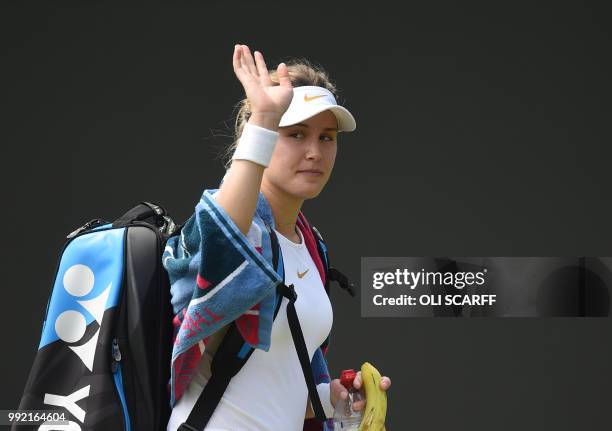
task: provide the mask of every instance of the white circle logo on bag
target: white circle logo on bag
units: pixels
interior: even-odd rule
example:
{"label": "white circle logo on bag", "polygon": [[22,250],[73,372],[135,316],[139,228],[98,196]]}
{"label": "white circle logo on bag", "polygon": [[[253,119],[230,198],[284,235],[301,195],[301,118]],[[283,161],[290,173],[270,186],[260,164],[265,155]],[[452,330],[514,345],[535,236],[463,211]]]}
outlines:
{"label": "white circle logo on bag", "polygon": [[77,264],[70,267],[65,273],[63,279],[63,284],[66,291],[73,296],[81,297],[86,295],[93,290],[95,278],[93,271],[88,266],[80,264]]}
{"label": "white circle logo on bag", "polygon": [[73,310],[67,310],[60,314],[56,320],[55,327],[56,332],[59,338],[67,343],[74,343],[80,340],[86,332],[86,323],[85,316],[80,312]]}
{"label": "white circle logo on bag", "polygon": [[[80,359],[87,368],[92,372],[96,348],[105,308],[111,288],[111,284],[100,294],[92,299],[84,300],[80,299],[75,301],[91,314],[98,323],[98,327],[92,337],[83,344],[75,346],[68,346]],[[83,339],[87,329],[87,318],[80,310],[68,309],[57,316],[54,326],[57,336],[63,341],[69,344],[75,343]],[[91,293],[94,287],[95,279],[94,273],[88,265],[76,264],[67,269],[63,277],[63,286],[66,292],[73,298],[81,298]]]}

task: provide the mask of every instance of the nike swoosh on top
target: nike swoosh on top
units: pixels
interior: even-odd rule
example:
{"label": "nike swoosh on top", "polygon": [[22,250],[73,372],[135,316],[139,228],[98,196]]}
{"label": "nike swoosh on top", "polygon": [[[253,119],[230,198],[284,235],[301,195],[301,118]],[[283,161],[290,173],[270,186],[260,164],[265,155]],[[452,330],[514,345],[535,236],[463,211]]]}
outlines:
{"label": "nike swoosh on top", "polygon": [[309,102],[318,98],[325,97],[325,95],[318,95],[309,97],[309,96],[305,94],[304,96],[304,100],[305,102]]}
{"label": "nike swoosh on top", "polygon": [[309,270],[309,267],[307,270],[302,273],[301,274],[298,270],[297,273],[297,274],[300,279],[304,277],[305,275]]}

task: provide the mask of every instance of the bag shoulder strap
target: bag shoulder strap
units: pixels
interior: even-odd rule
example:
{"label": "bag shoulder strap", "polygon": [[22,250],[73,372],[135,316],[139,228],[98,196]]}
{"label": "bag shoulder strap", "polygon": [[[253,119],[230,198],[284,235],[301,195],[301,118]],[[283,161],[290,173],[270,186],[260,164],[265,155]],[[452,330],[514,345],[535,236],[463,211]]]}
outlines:
{"label": "bag shoulder strap", "polygon": [[[179,427],[177,431],[199,431],[203,430],[212,416],[218,404],[230,381],[247,362],[254,350],[241,336],[234,320],[233,321],[219,346],[211,365],[211,377],[205,386],[188,417]],[[286,286],[284,282],[277,285],[277,297],[274,315],[274,320],[279,312],[283,296],[288,299],[287,310],[287,315],[292,336],[298,355],[308,389],[312,406],[317,419],[322,422],[327,419],[317,391],[307,349],[295,307],[297,296],[293,285]],[[266,228],[271,240],[274,267],[284,280],[284,267],[277,236],[266,222]]]}
{"label": "bag shoulder strap", "polygon": [[326,290],[329,290],[329,283],[336,280],[342,289],[346,290],[352,297],[355,297],[355,290],[354,283],[350,282],[347,276],[336,268],[330,266],[328,250],[326,244],[317,228],[313,225],[311,225],[311,229],[315,238],[317,241],[317,247],[326,272]]}

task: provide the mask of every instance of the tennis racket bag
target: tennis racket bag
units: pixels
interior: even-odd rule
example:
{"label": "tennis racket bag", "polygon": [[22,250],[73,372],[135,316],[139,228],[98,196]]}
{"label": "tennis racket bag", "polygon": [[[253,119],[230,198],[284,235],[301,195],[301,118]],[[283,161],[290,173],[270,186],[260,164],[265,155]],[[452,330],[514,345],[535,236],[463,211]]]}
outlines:
{"label": "tennis racket bag", "polygon": [[[161,264],[161,256],[167,239],[180,230],[166,214],[164,209],[154,204],[143,202],[112,223],[96,218],[70,234],[61,254],[37,352],[18,410],[56,411],[64,422],[48,423],[38,426],[39,430],[82,430],[103,431],[164,430],[170,414],[168,387],[172,338],[172,315],[168,277]],[[12,425],[15,430],[26,429],[20,425]]]}

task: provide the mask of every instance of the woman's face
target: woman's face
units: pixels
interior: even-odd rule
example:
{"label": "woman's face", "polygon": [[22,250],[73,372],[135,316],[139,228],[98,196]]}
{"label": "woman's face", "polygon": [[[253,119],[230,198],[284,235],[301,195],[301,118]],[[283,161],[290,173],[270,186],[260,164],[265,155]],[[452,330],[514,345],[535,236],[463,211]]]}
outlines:
{"label": "woman's face", "polygon": [[297,124],[278,128],[279,138],[268,167],[264,172],[264,181],[276,189],[294,197],[305,199],[315,198],[322,190],[329,179],[334,165],[337,149],[337,121],[335,116],[331,111],[327,110]]}

